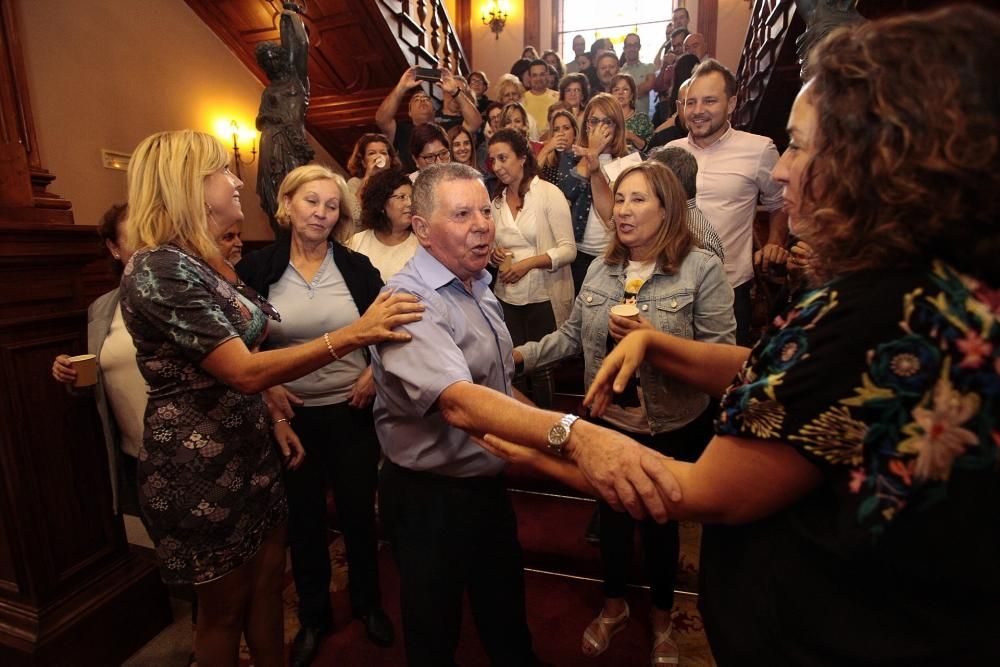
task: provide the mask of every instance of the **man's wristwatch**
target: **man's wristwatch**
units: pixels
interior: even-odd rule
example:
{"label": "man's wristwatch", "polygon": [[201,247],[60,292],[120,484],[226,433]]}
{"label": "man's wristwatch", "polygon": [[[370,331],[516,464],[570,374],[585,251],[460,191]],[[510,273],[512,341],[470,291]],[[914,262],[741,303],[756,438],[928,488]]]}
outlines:
{"label": "man's wristwatch", "polygon": [[461,89],[456,88],[453,92],[449,93],[452,98],[456,98],[461,91],[459,90]]}
{"label": "man's wristwatch", "polygon": [[564,447],[570,436],[571,428],[573,424],[579,417],[572,414],[566,414],[551,428],[548,434],[548,450],[552,453],[560,457],[565,456]]}

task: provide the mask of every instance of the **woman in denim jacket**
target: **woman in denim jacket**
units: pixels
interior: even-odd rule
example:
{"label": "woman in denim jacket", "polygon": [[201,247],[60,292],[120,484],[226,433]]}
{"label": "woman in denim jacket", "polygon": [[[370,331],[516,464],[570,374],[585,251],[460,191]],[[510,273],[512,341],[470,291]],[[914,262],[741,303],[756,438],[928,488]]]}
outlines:
{"label": "woman in denim jacket", "polygon": [[[584,352],[586,382],[589,386],[609,349],[628,332],[644,327],[699,341],[734,343],[733,293],[718,257],[696,246],[686,224],[685,195],[674,174],[656,162],[647,162],[625,170],[614,185],[615,235],[602,260],[591,263],[569,319],[556,332],[514,349],[515,361],[527,371]],[[602,421],[663,454],[694,461],[711,436],[709,397],[643,364],[634,383],[623,393],[621,403],[608,409]],[[593,657],[605,651],[613,634],[624,628],[630,613],[624,598],[625,580],[636,524],[627,513],[617,512],[601,501],[601,540],[605,601],[603,609],[583,633],[582,652]],[[671,613],[679,548],[678,523],[661,525],[648,518],[639,523],[651,587],[654,664],[675,663],[679,652],[671,634]],[[626,317],[611,313],[613,306],[633,303],[636,313]]]}

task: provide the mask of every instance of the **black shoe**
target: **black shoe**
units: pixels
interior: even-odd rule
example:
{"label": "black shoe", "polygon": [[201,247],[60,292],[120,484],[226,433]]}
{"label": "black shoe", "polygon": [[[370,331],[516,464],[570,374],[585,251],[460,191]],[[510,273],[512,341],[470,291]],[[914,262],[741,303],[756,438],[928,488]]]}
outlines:
{"label": "black shoe", "polygon": [[303,626],[299,631],[292,642],[289,663],[291,667],[307,667],[311,664],[318,654],[321,642],[326,633],[325,629],[307,626]]}
{"label": "black shoe", "polygon": [[391,621],[384,611],[380,608],[374,608],[369,612],[360,616],[360,618],[364,624],[368,638],[373,643],[381,647],[388,647],[392,645],[394,640],[394,629]]}

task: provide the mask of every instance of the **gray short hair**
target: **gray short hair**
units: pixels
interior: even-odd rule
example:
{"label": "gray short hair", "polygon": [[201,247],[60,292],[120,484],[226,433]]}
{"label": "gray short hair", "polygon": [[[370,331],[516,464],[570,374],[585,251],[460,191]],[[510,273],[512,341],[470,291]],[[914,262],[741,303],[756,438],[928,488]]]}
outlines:
{"label": "gray short hair", "polygon": [[482,181],[482,173],[467,165],[451,162],[431,165],[420,171],[413,188],[412,201],[412,214],[429,220],[435,208],[437,186],[441,183],[456,180],[477,180]]}
{"label": "gray short hair", "polygon": [[665,146],[655,149],[650,154],[648,159],[657,161],[669,168],[678,179],[686,194],[688,199],[694,198],[698,192],[696,184],[698,169],[698,165],[694,156],[684,148]]}

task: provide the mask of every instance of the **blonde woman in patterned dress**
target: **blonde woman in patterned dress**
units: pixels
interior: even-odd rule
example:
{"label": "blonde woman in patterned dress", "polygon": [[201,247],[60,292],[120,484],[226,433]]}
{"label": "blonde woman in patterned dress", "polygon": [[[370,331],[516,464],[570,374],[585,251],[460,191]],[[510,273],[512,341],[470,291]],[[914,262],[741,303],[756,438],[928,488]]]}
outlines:
{"label": "blonde woman in patterned dress", "polygon": [[[150,389],[138,466],[139,503],[155,547],[164,580],[172,584],[195,584],[199,607],[195,650],[198,664],[236,666],[240,638],[244,633],[257,667],[283,665],[282,608],[286,503],[280,467],[299,465],[302,450],[286,421],[272,425],[260,391],[318,369],[337,357],[374,342],[409,338],[391,329],[419,319],[420,305],[404,295],[381,298],[356,322],[303,345],[276,351],[254,351],[265,335],[268,317],[281,317],[260,295],[242,288],[214,242],[215,235],[243,217],[239,192],[243,183],[227,169],[228,156],[222,144],[210,135],[188,130],[153,134],[136,147],[129,169],[129,245],[136,249],[121,281],[121,304],[124,322],[135,343],[139,368]],[[272,442],[271,427],[280,450]]]}

